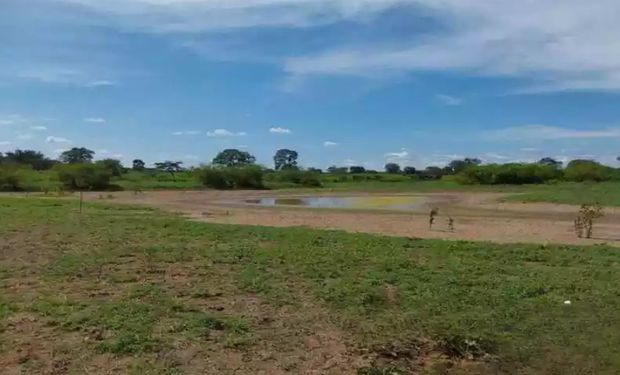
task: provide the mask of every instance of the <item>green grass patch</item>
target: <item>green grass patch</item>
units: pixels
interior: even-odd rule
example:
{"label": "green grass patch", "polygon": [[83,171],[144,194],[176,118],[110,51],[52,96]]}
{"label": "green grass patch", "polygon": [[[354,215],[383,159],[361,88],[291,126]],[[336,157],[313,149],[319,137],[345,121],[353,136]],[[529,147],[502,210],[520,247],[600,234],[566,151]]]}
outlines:
{"label": "green grass patch", "polygon": [[[372,349],[380,347],[409,348],[420,342],[431,342],[448,357],[493,361],[502,372],[549,373],[611,373],[620,366],[620,320],[616,318],[620,309],[620,254],[615,247],[550,246],[417,240],[296,228],[283,229],[219,225],[191,222],[155,211],[147,215],[140,209],[90,205],[82,216],[75,215],[74,202],[65,200],[0,198],[0,232],[7,236],[46,227],[45,247],[57,250],[39,276],[37,296],[25,309],[43,317],[49,326],[68,331],[89,332],[95,328],[104,332],[92,349],[141,359],[150,353],[161,353],[182,336],[208,346],[206,338],[216,333],[220,343],[236,350],[257,344],[249,318],[204,310],[198,302],[218,295],[217,282],[223,271],[245,293],[283,304],[294,304],[298,295],[329,308],[331,321],[354,337],[358,345]],[[82,297],[66,297],[54,291],[55,285],[72,285],[76,295],[81,289]],[[23,297],[13,296],[0,302],[0,319],[10,313],[12,304]],[[169,283],[171,275],[191,275],[194,279],[185,282]],[[153,371],[177,370],[163,363],[154,363]],[[99,297],[95,292],[104,287],[116,293]],[[11,259],[2,259],[0,268],[11,269]],[[369,373],[381,373],[382,368],[368,368]]]}

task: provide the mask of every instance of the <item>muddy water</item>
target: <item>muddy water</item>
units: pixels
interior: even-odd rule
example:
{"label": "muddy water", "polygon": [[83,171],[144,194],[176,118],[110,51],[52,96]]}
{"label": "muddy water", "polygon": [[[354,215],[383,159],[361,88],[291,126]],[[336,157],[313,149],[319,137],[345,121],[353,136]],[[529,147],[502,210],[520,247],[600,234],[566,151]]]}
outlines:
{"label": "muddy water", "polygon": [[423,205],[424,201],[423,197],[405,196],[365,196],[361,197],[297,197],[275,198],[271,197],[247,200],[246,203],[254,204],[267,207],[282,206],[294,206],[315,208],[348,209],[366,209],[389,210],[414,210],[419,208]]}

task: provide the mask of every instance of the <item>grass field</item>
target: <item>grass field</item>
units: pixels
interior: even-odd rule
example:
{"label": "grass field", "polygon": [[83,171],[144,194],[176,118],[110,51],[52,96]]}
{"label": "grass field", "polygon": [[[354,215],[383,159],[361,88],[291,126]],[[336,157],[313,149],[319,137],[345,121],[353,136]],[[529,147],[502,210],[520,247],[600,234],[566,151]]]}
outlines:
{"label": "grass field", "polygon": [[[351,192],[392,192],[396,193],[460,191],[471,192],[493,192],[516,193],[506,201],[539,202],[547,202],[573,204],[593,203],[598,202],[607,206],[620,206],[620,182],[581,183],[561,182],[553,184],[527,185],[460,185],[451,175],[437,181],[419,181],[406,176],[381,174],[381,180],[372,180],[378,175],[358,175],[358,180],[352,175],[336,175],[322,174],[323,188],[308,188],[290,183],[280,182],[267,178],[265,182],[265,188],[275,190],[291,190],[302,193]],[[145,173],[130,171],[121,176],[112,178],[112,184],[124,190],[199,190],[205,188],[193,172],[187,171],[177,173],[173,176],[167,173]],[[26,191],[56,191],[62,187],[52,171],[37,172],[24,170],[22,174]]]}
{"label": "grass field", "polygon": [[363,359],[359,374],[388,374],[421,371],[428,373],[510,373],[613,374],[620,368],[620,294],[620,255],[615,248],[517,245],[417,240],[304,229],[280,229],[204,224],[141,208],[88,204],[80,215],[75,201],[63,199],[0,198],[0,367],[25,373],[102,373],[112,369],[135,374],[181,374],[216,369],[221,373],[247,373],[304,372],[317,349],[309,350],[303,337],[327,330],[332,343],[341,340]]}

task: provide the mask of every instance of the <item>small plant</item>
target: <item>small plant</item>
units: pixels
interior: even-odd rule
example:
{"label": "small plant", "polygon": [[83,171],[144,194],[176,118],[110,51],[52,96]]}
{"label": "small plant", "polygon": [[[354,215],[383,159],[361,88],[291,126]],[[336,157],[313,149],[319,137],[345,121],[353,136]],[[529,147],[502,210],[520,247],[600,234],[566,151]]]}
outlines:
{"label": "small plant", "polygon": [[592,237],[594,221],[595,219],[600,218],[604,216],[603,208],[598,202],[593,204],[582,204],[578,216],[574,222],[574,227],[576,234],[579,238],[583,238],[584,236],[588,239]]}
{"label": "small plant", "polygon": [[437,207],[433,207],[429,214],[429,229],[432,229],[433,223],[434,225],[435,217],[439,214],[439,210]]}
{"label": "small plant", "polygon": [[448,229],[450,232],[454,232],[455,228],[454,227],[454,219],[451,217],[449,217],[448,220]]}

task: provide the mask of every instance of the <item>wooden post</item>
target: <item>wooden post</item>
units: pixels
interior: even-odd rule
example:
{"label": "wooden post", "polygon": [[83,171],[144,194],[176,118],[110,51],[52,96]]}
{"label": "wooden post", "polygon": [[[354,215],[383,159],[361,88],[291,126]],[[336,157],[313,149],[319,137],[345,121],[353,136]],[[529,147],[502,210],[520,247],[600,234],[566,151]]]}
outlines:
{"label": "wooden post", "polygon": [[82,213],[83,201],[83,193],[81,190],[79,193],[79,210],[80,214]]}

